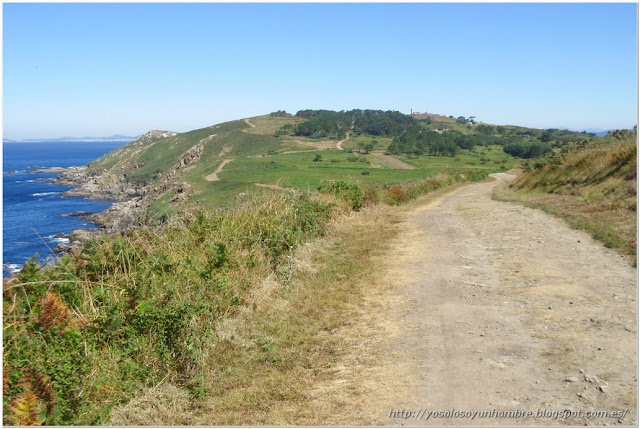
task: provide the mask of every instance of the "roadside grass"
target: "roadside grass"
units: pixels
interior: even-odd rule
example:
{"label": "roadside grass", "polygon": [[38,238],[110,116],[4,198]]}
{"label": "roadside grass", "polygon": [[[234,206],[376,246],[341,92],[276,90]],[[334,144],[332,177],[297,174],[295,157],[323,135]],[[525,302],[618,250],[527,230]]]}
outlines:
{"label": "roadside grass", "polygon": [[269,278],[253,298],[255,304],[221,327],[220,353],[216,353],[211,362],[211,368],[229,368],[225,371],[216,371],[208,379],[211,394],[195,404],[192,423],[198,425],[296,425],[323,424],[309,416],[302,416],[312,399],[311,390],[315,381],[332,371],[344,347],[333,333],[348,323],[349,310],[360,301],[367,283],[375,281],[372,257],[378,253],[393,233],[392,224],[378,223],[375,227],[375,240],[371,239],[371,223],[367,221],[367,212],[336,220],[330,225],[327,236],[304,247],[295,258],[296,270],[289,288],[285,289]]}
{"label": "roadside grass", "polygon": [[630,133],[620,138],[608,137],[601,141],[593,142],[585,147],[570,149],[565,152],[523,164],[525,168],[508,187],[497,188],[494,197],[504,201],[516,201],[530,207],[541,209],[564,219],[574,228],[585,230],[607,247],[616,250],[622,254],[632,256],[636,266],[637,242],[637,158],[636,133]]}
{"label": "roadside grass", "polygon": [[[449,171],[431,179],[406,182],[391,188],[359,186],[338,181],[326,182],[321,192],[295,194],[264,189],[265,196],[238,201],[235,206],[206,212],[199,207],[164,219],[161,225],[148,225],[128,232],[124,237],[101,238],[60,259],[56,267],[43,268],[30,260],[19,274],[3,283],[4,359],[4,407],[15,414],[5,413],[4,424],[20,424],[19,415],[32,415],[28,422],[52,425],[90,425],[111,423],[119,425],[220,424],[296,424],[301,404],[309,399],[309,385],[330,365],[343,346],[329,337],[333,329],[345,323],[343,307],[360,299],[356,278],[370,275],[368,259],[378,246],[354,220],[364,215],[356,211],[378,204],[401,204],[454,183],[486,179],[486,171]],[[381,225],[379,235],[384,238],[386,225]]]}

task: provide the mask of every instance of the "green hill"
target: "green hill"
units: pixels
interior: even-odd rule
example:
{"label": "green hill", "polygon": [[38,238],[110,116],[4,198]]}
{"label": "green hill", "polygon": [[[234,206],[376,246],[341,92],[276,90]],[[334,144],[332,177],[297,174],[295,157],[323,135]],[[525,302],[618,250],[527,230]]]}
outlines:
{"label": "green hill", "polygon": [[[163,219],[189,205],[212,209],[237,204],[239,199],[267,192],[263,185],[292,190],[313,190],[326,180],[344,180],[365,185],[388,186],[401,181],[421,179],[432,176],[443,168],[472,169],[479,168],[490,172],[505,171],[520,162],[520,158],[506,155],[501,148],[507,145],[525,141],[529,143],[543,140],[556,147],[562,146],[566,139],[586,139],[587,135],[575,133],[567,137],[566,132],[495,126],[435,115],[404,115],[400,113],[357,109],[343,112],[304,110],[292,115],[282,111],[247,119],[233,121],[183,133],[153,131],[81,168],[60,176],[58,183],[79,186],[69,194],[126,200],[137,197],[135,205],[138,215],[144,213],[144,219]],[[454,146],[451,152],[426,151],[403,153],[393,142],[405,133],[431,132],[435,130]],[[413,169],[396,168],[378,155],[393,147],[401,160]],[[100,193],[109,188],[109,194]],[[112,211],[117,215],[117,207]]]}

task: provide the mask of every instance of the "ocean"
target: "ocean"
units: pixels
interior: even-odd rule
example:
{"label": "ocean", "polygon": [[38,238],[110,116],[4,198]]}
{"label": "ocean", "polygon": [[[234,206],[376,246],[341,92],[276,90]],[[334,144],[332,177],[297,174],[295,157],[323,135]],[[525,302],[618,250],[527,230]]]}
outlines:
{"label": "ocean", "polygon": [[84,165],[117,148],[123,146],[127,142],[73,142],[58,141],[37,143],[3,143],[3,276],[19,271],[23,264],[37,253],[42,262],[57,258],[51,251],[61,242],[68,242],[66,238],[54,238],[55,234],[63,233],[67,234],[78,228],[96,228],[94,224],[74,216],[60,216],[60,215],[79,211],[98,212],[106,209],[114,202],[107,200],[89,200],[79,197],[63,197],[59,194],[73,188],[66,186],[58,186],[48,182],[36,182],[37,178],[52,178],[58,175],[54,173],[32,173],[33,168],[67,167]]}

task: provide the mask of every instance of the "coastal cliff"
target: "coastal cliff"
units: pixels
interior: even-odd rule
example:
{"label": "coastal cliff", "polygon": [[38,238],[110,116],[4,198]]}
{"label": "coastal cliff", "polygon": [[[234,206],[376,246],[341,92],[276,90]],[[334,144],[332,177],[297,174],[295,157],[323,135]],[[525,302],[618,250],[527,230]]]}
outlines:
{"label": "coastal cliff", "polygon": [[[169,131],[152,130],[137,139],[91,163],[83,166],[64,168],[54,168],[38,171],[60,172],[59,177],[50,180],[56,185],[73,186],[74,188],[61,194],[68,197],[82,197],[89,199],[116,200],[108,209],[98,213],[88,214],[83,213],[84,218],[93,222],[98,225],[98,229],[77,229],[67,236],[69,243],[60,243],[55,250],[59,252],[64,252],[74,248],[80,247],[89,240],[99,236],[121,234],[134,226],[139,216],[155,197],[157,192],[149,192],[149,187],[141,182],[128,180],[128,176],[139,167],[137,163],[126,162],[135,154],[143,148],[148,148],[159,140],[177,135],[177,133]],[[105,167],[111,160],[117,160],[113,165]]]}

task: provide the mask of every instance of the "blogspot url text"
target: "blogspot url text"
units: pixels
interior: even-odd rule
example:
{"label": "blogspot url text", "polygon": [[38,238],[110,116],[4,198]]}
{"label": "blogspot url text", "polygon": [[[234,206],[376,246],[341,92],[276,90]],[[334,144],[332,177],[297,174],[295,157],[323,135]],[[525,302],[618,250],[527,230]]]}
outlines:
{"label": "blogspot url text", "polygon": [[536,411],[526,410],[497,410],[493,409],[489,410],[458,410],[454,409],[446,410],[435,410],[421,409],[415,410],[395,409],[391,408],[389,412],[389,418],[423,420],[443,418],[479,419],[492,418],[536,418],[551,419],[555,420],[559,419],[578,418],[612,418],[623,419],[629,410],[609,411],[583,411],[582,409],[574,410],[558,410],[536,409]]}

